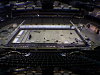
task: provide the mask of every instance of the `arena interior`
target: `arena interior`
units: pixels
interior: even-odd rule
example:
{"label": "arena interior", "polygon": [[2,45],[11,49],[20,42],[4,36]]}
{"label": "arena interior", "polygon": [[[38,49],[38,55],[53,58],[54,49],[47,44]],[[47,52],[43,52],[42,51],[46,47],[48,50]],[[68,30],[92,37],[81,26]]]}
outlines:
{"label": "arena interior", "polygon": [[0,0],[0,75],[100,75],[100,50],[99,52],[100,44],[100,1],[98,0]]}

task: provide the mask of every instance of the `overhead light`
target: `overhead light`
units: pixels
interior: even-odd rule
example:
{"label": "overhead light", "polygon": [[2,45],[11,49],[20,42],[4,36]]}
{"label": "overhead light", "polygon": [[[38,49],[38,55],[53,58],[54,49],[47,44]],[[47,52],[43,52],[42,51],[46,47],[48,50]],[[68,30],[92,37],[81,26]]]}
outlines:
{"label": "overhead light", "polygon": [[41,15],[37,14],[38,17]]}

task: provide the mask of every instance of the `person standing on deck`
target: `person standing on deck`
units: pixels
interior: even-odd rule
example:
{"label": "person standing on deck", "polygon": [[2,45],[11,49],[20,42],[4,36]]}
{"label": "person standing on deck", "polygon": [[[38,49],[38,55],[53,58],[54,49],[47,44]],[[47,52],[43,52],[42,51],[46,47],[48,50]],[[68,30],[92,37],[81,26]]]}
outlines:
{"label": "person standing on deck", "polygon": [[32,37],[31,33],[30,35],[29,33],[29,39],[28,37],[29,41]]}

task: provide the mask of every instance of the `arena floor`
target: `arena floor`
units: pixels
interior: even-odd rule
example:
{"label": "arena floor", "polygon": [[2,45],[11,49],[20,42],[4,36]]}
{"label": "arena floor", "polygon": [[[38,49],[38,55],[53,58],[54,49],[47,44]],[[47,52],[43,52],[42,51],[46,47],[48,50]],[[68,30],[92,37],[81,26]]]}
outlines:
{"label": "arena floor", "polygon": [[52,43],[63,44],[61,43],[65,44],[69,44],[73,43],[77,44],[82,45],[84,44],[83,40],[82,40],[75,30],[20,30],[19,32],[12,42],[13,43]]}

